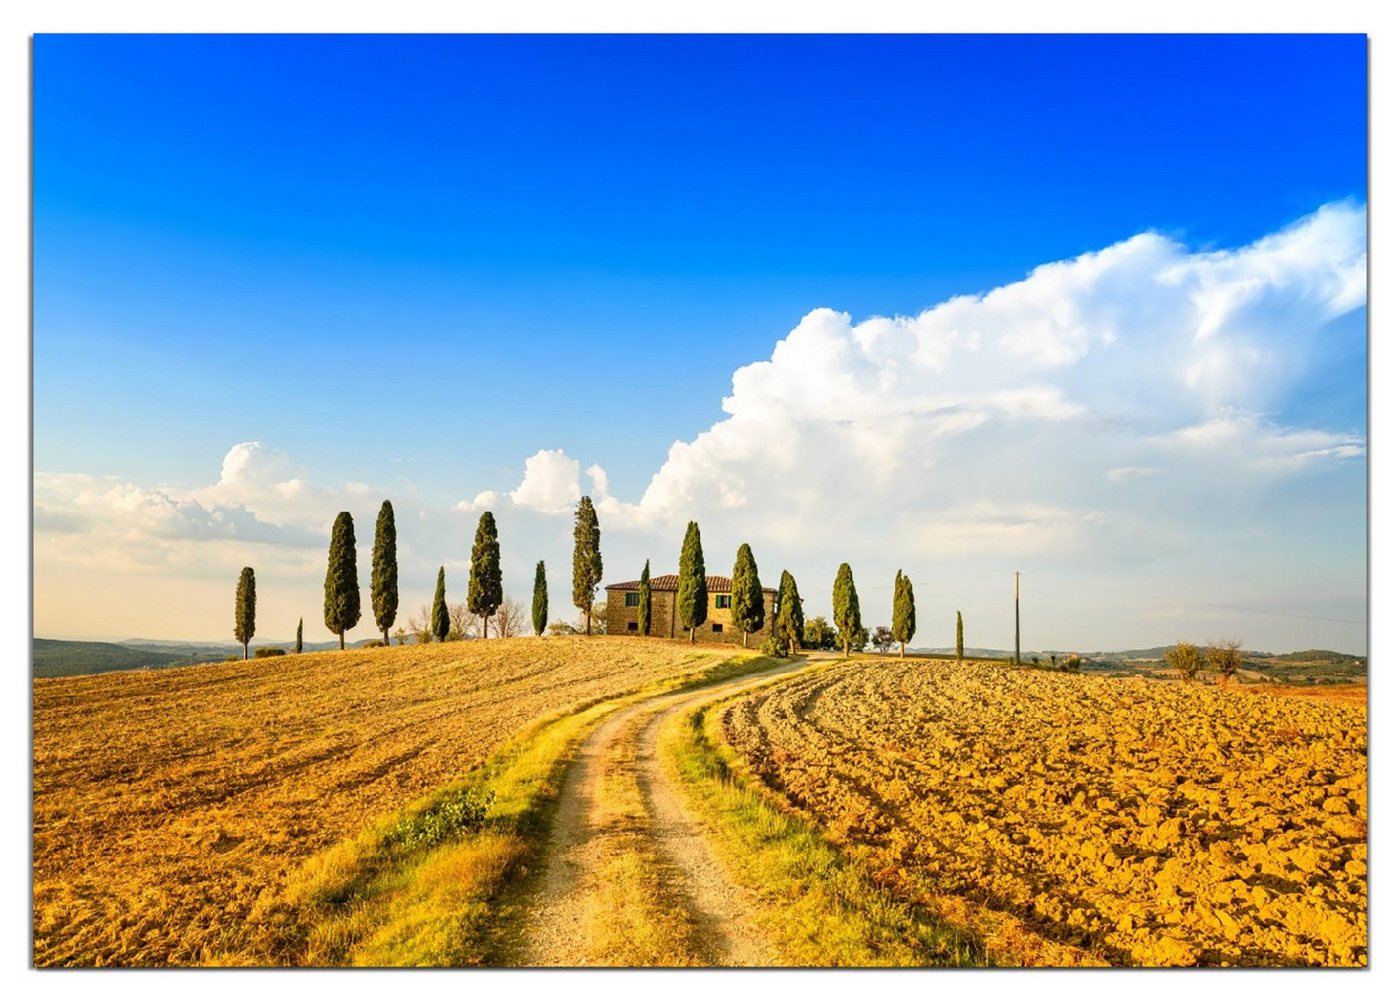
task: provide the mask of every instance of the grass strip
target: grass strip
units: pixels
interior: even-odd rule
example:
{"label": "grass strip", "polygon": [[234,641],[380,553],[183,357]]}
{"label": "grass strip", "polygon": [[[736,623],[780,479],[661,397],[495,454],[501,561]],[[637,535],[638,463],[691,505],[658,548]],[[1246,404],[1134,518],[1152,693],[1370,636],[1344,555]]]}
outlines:
{"label": "grass strip", "polygon": [[826,841],[814,824],[782,807],[722,738],[719,718],[728,700],[679,714],[662,726],[659,754],[688,801],[718,832],[712,843],[734,877],[764,901],[763,921],[791,965],[821,967],[926,966],[961,967],[986,965],[986,956],[975,935],[903,901],[877,883],[867,865]]}

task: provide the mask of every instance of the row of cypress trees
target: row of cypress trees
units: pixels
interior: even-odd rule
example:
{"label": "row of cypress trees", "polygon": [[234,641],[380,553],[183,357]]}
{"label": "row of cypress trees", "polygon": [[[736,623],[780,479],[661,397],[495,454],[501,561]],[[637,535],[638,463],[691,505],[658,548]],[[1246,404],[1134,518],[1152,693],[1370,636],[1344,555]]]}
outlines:
{"label": "row of cypress trees", "polygon": [[[333,523],[324,591],[324,618],[327,628],[338,636],[343,650],[345,632],[357,625],[361,615],[353,519],[349,512],[341,511]],[[484,636],[490,618],[504,602],[498,533],[493,513],[486,510],[479,520],[472,548],[467,600],[468,611],[481,617]],[[398,576],[396,534],[392,504],[385,499],[380,510],[374,543],[371,594],[375,620],[386,644],[398,610]],[[586,589],[589,605],[602,573],[597,520],[589,497],[583,497],[575,530],[575,597]],[[445,566],[440,566],[429,621],[430,633],[441,641],[449,634],[450,622],[446,597]],[[548,603],[545,563],[537,562],[531,613],[535,634],[542,634],[546,626]],[[298,628],[298,653],[300,649],[300,622]]]}
{"label": "row of cypress trees", "polygon": [[[324,622],[345,649],[344,636],[361,618],[353,517],[342,510],[333,523],[324,590]],[[387,646],[399,603],[396,530],[392,505],[385,499],[377,518],[372,560],[371,599],[376,624]],[[467,605],[470,612],[482,617],[484,637],[488,621],[503,602],[499,541],[493,513],[486,511],[480,517],[472,550]],[[584,614],[586,634],[591,634],[593,600],[603,575],[599,524],[591,497],[583,496],[575,512],[573,563],[573,601]],[[680,555],[677,615],[694,643],[696,629],[707,619],[709,598],[699,526],[693,519],[687,526]],[[732,575],[731,621],[742,631],[746,648],[749,634],[761,630],[766,620],[763,593],[752,548],[745,542],[738,549]],[[861,625],[860,605],[850,565],[840,564],[832,592],[833,621],[846,656]],[[796,580],[784,569],[774,607],[774,636],[793,653],[800,646],[804,621]],[[256,596],[253,568],[245,567],[240,575],[235,598],[235,638],[243,644],[245,660],[254,630]],[[899,570],[895,580],[892,631],[902,655],[915,630],[913,583]],[[548,596],[544,560],[536,565],[530,621],[537,636],[544,632],[548,614]],[[446,598],[445,568],[440,566],[429,623],[430,631],[441,641],[450,629]],[[650,560],[646,561],[639,581],[638,634],[649,635],[651,622]],[[957,614],[957,656],[962,659],[962,618]],[[295,652],[302,652],[302,623],[299,619]]]}

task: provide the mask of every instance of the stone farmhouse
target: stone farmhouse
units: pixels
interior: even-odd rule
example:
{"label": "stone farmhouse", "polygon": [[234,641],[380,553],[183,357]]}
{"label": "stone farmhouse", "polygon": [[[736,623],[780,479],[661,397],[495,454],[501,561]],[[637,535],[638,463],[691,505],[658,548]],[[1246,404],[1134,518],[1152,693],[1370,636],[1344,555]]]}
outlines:
{"label": "stone farmhouse", "polygon": [[[729,577],[707,575],[708,613],[706,621],[696,629],[696,641],[722,641],[742,643],[744,636],[732,623],[732,585]],[[652,613],[650,635],[658,637],[681,638],[688,636],[688,631],[680,625],[676,608],[679,580],[677,575],[653,576],[650,581]],[[606,632],[610,635],[638,635],[638,611],[640,580],[607,585]],[[749,635],[758,642],[772,634],[774,605],[777,594],[776,589],[764,587],[763,592],[765,613],[764,624],[760,630]]]}

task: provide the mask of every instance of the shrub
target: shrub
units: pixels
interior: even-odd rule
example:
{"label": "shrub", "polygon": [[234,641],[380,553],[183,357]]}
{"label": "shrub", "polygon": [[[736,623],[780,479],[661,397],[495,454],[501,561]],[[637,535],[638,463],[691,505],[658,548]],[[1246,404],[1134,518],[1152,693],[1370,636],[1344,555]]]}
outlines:
{"label": "shrub", "polygon": [[361,648],[377,648],[384,647],[385,643],[379,639],[374,639],[364,642]]}
{"label": "shrub", "polygon": [[783,658],[788,655],[787,649],[780,639],[774,636],[767,636],[762,644],[761,649],[762,654],[766,656]]}
{"label": "shrub", "polygon": [[254,658],[264,658],[285,655],[286,650],[280,647],[259,647],[254,650]]}
{"label": "shrub", "polygon": [[428,849],[471,830],[479,829],[494,798],[494,792],[470,788],[460,788],[447,793],[427,808],[415,815],[403,818],[384,837],[387,846],[405,848],[411,850]]}

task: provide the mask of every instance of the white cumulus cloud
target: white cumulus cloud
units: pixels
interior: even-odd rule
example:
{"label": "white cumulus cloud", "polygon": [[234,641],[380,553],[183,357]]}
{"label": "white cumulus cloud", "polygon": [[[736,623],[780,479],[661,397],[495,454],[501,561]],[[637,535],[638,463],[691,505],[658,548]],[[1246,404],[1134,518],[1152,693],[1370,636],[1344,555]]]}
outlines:
{"label": "white cumulus cloud", "polygon": [[560,450],[542,450],[526,459],[523,478],[518,488],[509,494],[511,500],[519,506],[546,513],[556,513],[572,510],[580,498],[579,477],[580,463]]}

